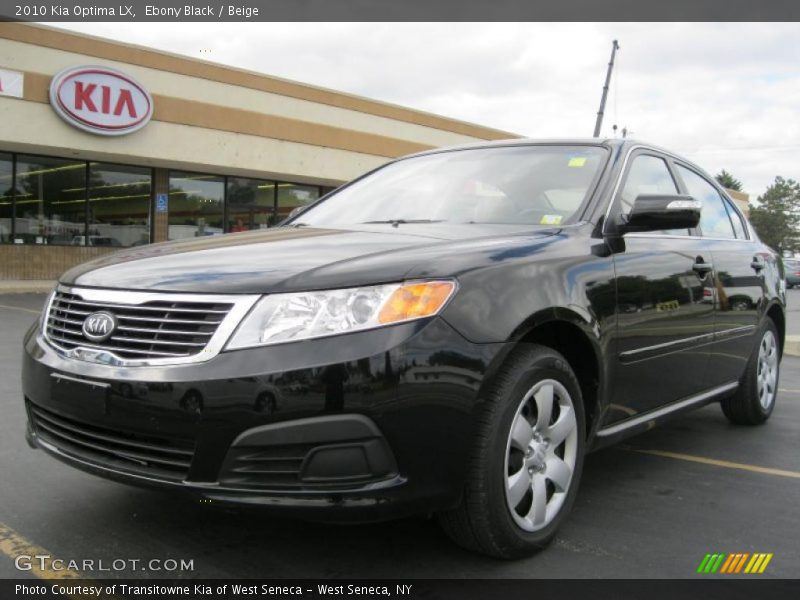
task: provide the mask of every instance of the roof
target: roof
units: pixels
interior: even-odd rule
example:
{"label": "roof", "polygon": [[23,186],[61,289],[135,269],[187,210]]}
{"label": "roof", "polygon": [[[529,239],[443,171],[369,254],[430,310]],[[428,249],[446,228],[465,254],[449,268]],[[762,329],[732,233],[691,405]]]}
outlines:
{"label": "roof", "polygon": [[[456,145],[428,150],[410,155],[412,156],[432,154],[455,150],[510,146],[533,145],[570,145],[618,147],[631,143],[633,140],[625,139],[603,138],[514,138],[509,139],[475,142]],[[657,148],[648,144],[642,144],[650,147]],[[642,142],[634,142],[639,145]]]}

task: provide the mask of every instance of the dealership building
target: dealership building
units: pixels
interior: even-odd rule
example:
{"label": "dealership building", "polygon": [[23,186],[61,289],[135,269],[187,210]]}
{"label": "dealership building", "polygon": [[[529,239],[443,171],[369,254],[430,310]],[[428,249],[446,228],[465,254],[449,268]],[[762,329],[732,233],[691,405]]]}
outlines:
{"label": "dealership building", "polygon": [[53,279],[73,265],[126,246],[269,227],[336,186],[398,156],[440,146],[513,137],[509,133],[369,99],[141,47],[35,25],[0,22],[0,280]]}

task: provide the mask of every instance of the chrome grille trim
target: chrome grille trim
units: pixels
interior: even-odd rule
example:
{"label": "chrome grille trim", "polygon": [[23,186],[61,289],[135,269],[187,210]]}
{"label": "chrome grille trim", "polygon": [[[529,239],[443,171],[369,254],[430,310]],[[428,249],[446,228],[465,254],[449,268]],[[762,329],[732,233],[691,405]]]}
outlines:
{"label": "chrome grille trim", "polygon": [[[228,310],[202,309],[196,309],[173,307],[169,307],[170,312],[194,313],[209,314],[218,314],[223,315],[227,314]],[[88,302],[70,299],[67,303],[94,308],[111,308],[109,309],[119,308],[119,303],[112,304],[101,302]],[[156,311],[163,312],[166,308],[160,307],[136,306],[136,310],[147,311]],[[196,300],[185,300],[189,303],[200,302]],[[60,300],[56,297],[53,301],[57,302]],[[158,300],[150,300],[153,301],[160,301]]]}
{"label": "chrome grille trim", "polygon": [[[219,354],[233,331],[260,296],[256,295],[237,295],[146,292],[73,287],[59,284],[47,303],[42,325],[42,334],[47,343],[64,357],[113,366],[150,366],[204,362]],[[99,344],[86,341],[81,331],[84,318],[97,310],[107,310],[115,314],[119,324],[115,333],[110,339]],[[204,315],[204,319],[194,317]]]}
{"label": "chrome grille trim", "polygon": [[[125,326],[119,325],[116,330],[125,331],[147,333],[166,333],[164,330]],[[212,336],[214,332],[195,332],[180,330],[169,330],[168,333],[173,334],[203,336]]]}

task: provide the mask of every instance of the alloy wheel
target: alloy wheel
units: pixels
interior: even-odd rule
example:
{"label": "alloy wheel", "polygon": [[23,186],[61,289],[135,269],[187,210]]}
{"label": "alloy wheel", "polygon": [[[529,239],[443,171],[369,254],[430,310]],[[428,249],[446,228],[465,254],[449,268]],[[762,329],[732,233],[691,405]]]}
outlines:
{"label": "alloy wheel", "polygon": [[578,448],[578,430],[573,401],[567,389],[555,379],[545,379],[534,385],[525,395],[519,405],[511,425],[506,448],[505,470],[506,498],[510,513],[517,525],[527,531],[537,531],[547,526],[558,514],[566,498],[575,468]]}
{"label": "alloy wheel", "polygon": [[759,348],[757,370],[757,386],[758,398],[762,408],[767,410],[774,401],[777,389],[778,371],[778,351],[775,337],[772,331],[767,330],[762,338]]}

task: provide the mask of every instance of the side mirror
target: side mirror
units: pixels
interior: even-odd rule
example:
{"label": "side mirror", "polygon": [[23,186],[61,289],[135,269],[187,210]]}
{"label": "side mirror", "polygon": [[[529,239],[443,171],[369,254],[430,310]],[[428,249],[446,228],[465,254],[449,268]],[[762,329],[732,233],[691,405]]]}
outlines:
{"label": "side mirror", "polygon": [[305,209],[307,206],[302,205],[294,208],[290,212],[285,218],[280,221],[276,223],[276,226],[282,226]]}
{"label": "side mirror", "polygon": [[687,195],[642,194],[636,197],[632,210],[628,214],[621,217],[621,232],[640,232],[692,228],[698,225],[701,213],[702,203]]}
{"label": "side mirror", "polygon": [[302,205],[298,206],[293,209],[292,210],[287,217],[287,219],[291,219],[292,218],[301,212],[306,207]]}

